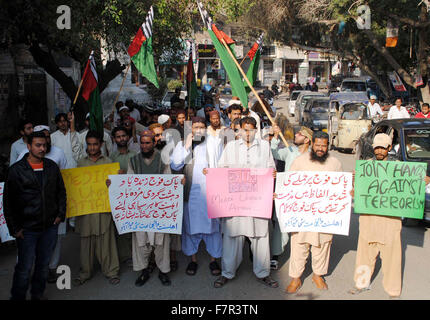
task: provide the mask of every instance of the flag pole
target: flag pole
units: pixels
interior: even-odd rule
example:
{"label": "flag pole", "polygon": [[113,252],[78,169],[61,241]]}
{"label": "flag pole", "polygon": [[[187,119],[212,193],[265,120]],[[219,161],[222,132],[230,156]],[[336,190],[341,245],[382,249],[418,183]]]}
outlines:
{"label": "flag pole", "polygon": [[71,112],[75,111],[74,110],[74,107],[76,103],[78,97],[83,83],[83,77],[81,80],[77,91],[72,105],[70,111]]}
{"label": "flag pole", "polygon": [[245,56],[240,63],[240,67],[244,61],[248,55],[245,55]]}
{"label": "flag pole", "polygon": [[122,90],[125,80],[127,76],[127,74],[131,64],[131,61],[127,67],[125,74],[125,76],[123,78],[120,88],[113,104],[112,111],[113,113],[115,109],[115,106],[119,98],[120,93]]}
{"label": "flag pole", "polygon": [[[276,125],[275,121],[273,119],[266,108],[263,102],[257,93],[247,77],[240,65],[235,58],[227,44],[224,39],[221,39],[221,41],[227,50],[229,54],[232,58],[248,85],[256,97],[267,116],[271,122],[272,126]],[[290,146],[289,145],[286,140],[282,132],[279,133],[279,134],[286,147]]]}

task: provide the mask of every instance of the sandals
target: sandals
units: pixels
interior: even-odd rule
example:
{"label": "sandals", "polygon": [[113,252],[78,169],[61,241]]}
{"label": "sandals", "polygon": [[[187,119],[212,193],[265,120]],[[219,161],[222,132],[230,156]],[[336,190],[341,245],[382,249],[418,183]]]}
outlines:
{"label": "sandals", "polygon": [[278,286],[278,282],[274,280],[269,276],[262,278],[257,278],[258,281],[272,288],[277,288]]}
{"label": "sandals", "polygon": [[195,275],[198,267],[198,264],[196,262],[192,261],[188,264],[188,265],[186,269],[186,274],[190,275],[191,276]]}
{"label": "sandals", "polygon": [[88,279],[86,279],[84,280],[79,277],[78,277],[74,279],[73,280],[73,285],[76,286],[80,286],[84,284]]}
{"label": "sandals", "polygon": [[118,276],[114,276],[109,278],[109,283],[113,285],[116,285],[120,283],[120,278]]}
{"label": "sandals", "polygon": [[371,289],[367,287],[365,288],[359,289],[355,287],[354,288],[348,291],[348,293],[353,295],[357,295],[363,292],[368,291]]}
{"label": "sandals", "polygon": [[214,261],[210,262],[209,267],[210,271],[211,269],[211,274],[214,276],[219,276],[221,274],[221,270],[219,266],[219,265],[215,259]]}
{"label": "sandals", "polygon": [[226,283],[227,283],[229,279],[223,276],[220,276],[214,283],[214,287],[216,288],[220,288],[224,286],[225,284]]}

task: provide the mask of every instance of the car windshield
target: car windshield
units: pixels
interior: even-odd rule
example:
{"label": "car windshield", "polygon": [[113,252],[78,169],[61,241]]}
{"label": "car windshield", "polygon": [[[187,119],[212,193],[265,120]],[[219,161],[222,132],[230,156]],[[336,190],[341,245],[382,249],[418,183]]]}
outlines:
{"label": "car windshield", "polygon": [[348,120],[358,120],[367,119],[367,117],[366,106],[362,104],[356,103],[352,103],[354,104],[346,104],[343,108],[341,119]]}
{"label": "car windshield", "polygon": [[[305,95],[307,96],[303,96],[301,100],[301,105],[302,107],[305,106],[305,105],[309,99],[320,96],[318,95]],[[321,96],[323,96],[322,94]]]}
{"label": "car windshield", "polygon": [[297,100],[298,95],[299,97],[300,92],[293,92],[291,96],[290,100],[294,101]]}
{"label": "car windshield", "polygon": [[311,112],[313,119],[320,120],[328,120],[328,114],[329,102],[327,101],[317,101],[313,103],[313,104]]}
{"label": "car windshield", "polygon": [[407,154],[408,158],[423,158],[427,160],[430,159],[430,127],[425,128],[413,129],[405,129],[404,131]]}
{"label": "car windshield", "polygon": [[350,81],[344,81],[342,84],[342,91],[350,91],[355,92],[366,91],[366,87],[364,82],[357,82],[353,81],[349,82]]}
{"label": "car windshield", "polygon": [[224,88],[221,92],[221,94],[227,95],[231,95],[232,93],[232,92],[231,88]]}

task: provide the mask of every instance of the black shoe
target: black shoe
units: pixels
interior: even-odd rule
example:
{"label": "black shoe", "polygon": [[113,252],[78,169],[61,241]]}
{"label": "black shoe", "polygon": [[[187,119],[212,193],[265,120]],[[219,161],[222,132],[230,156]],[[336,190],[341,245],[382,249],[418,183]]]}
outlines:
{"label": "black shoe", "polygon": [[143,269],[141,274],[137,279],[135,282],[135,285],[138,287],[140,287],[144,285],[147,281],[150,278],[148,269]]}
{"label": "black shoe", "polygon": [[164,286],[169,286],[171,285],[171,281],[168,276],[167,273],[163,273],[160,271],[158,276],[161,282]]}
{"label": "black shoe", "polygon": [[44,301],[48,300],[45,296],[41,295],[43,296],[33,296],[32,294],[31,299],[31,300],[36,301]]}
{"label": "black shoe", "polygon": [[51,284],[56,283],[58,276],[58,274],[57,274],[55,269],[49,269],[48,278],[47,277],[47,282]]}

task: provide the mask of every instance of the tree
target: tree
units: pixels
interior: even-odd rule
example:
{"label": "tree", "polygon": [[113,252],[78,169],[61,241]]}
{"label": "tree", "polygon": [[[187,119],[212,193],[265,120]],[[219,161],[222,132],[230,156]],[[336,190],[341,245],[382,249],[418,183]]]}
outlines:
{"label": "tree", "polygon": [[[428,29],[430,22],[425,2],[417,0],[370,0],[366,1],[338,0],[268,0],[258,1],[253,10],[243,17],[243,22],[265,30],[270,38],[301,49],[332,53],[340,57],[354,62],[362,69],[372,76],[388,97],[389,89],[379,74],[383,72],[395,70],[409,86],[416,88],[414,77],[418,70],[423,77],[425,86],[420,87],[422,100],[430,101],[429,89],[427,84],[430,70],[429,47],[429,34]],[[367,4],[371,11],[371,30],[359,30],[356,25],[357,7],[362,4]],[[386,48],[385,43],[387,19],[391,19],[399,25],[399,42],[395,48]],[[345,24],[344,31],[339,34],[339,24],[342,20]],[[412,33],[413,54],[410,58],[410,37]]]}
{"label": "tree", "polygon": [[[163,52],[167,51],[180,54],[180,38],[190,35],[193,25],[193,21],[198,21],[197,8],[195,1],[189,0],[160,0],[154,1],[146,0],[142,1],[128,0],[68,0],[66,5],[70,8],[71,18],[71,29],[57,29],[57,20],[60,16],[56,9],[65,3],[60,0],[15,0],[13,1],[2,1],[2,9],[0,15],[1,44],[11,49],[17,44],[26,44],[36,63],[56,80],[57,80],[72,102],[78,89],[71,77],[67,76],[60,68],[55,57],[58,53],[80,62],[83,69],[90,53],[94,49],[98,71],[100,93],[104,90],[110,81],[123,71],[126,66],[121,64],[117,58],[109,61],[103,70],[100,60],[101,42],[105,44],[108,51],[116,53],[125,53],[129,44],[146,17],[149,7],[153,4],[155,13],[153,29],[154,33],[154,54],[156,62]],[[211,12],[223,12],[232,16],[241,14],[246,0],[211,1]],[[87,109],[86,102],[80,97],[76,104],[77,119],[81,121]]]}

